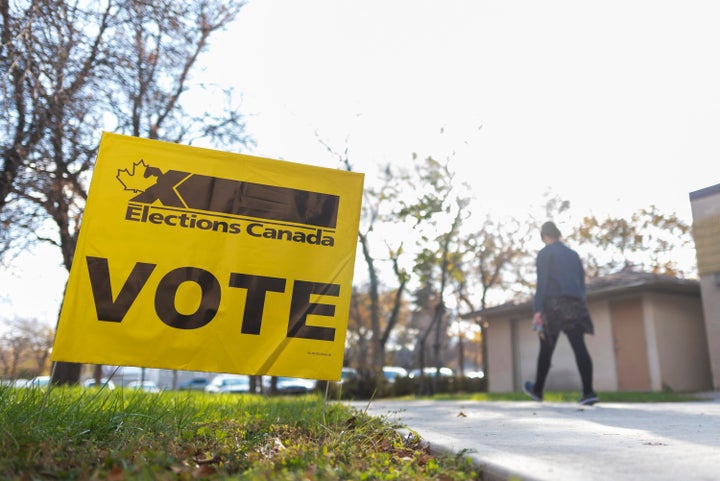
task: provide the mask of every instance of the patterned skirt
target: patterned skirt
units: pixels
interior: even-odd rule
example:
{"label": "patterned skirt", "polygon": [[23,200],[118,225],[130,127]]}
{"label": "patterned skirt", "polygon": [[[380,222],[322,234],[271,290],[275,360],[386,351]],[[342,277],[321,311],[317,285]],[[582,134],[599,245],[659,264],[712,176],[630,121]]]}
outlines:
{"label": "patterned skirt", "polygon": [[579,326],[585,334],[594,334],[594,327],[586,302],[581,299],[573,297],[561,296],[547,298],[544,303],[543,316],[545,325],[544,328],[549,335],[556,336],[562,331],[566,331]]}

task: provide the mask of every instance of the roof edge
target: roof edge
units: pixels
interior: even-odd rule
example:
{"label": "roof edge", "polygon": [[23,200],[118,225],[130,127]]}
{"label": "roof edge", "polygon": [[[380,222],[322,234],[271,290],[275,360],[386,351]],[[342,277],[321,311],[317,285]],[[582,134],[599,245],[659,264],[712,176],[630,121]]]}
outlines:
{"label": "roof edge", "polygon": [[[636,273],[628,279],[626,273],[620,273],[596,279],[595,286],[592,281],[587,284],[587,301],[596,301],[612,297],[623,297],[640,293],[659,293],[681,295],[695,295],[700,296],[700,281],[695,279],[684,279],[670,276],[656,275],[644,273]],[[461,319],[473,319],[481,316],[485,317],[524,311],[532,312],[533,306],[532,297],[523,300],[506,302],[506,303],[461,315]]]}
{"label": "roof edge", "polygon": [[701,198],[706,197],[711,195],[720,194],[720,183],[715,185],[711,186],[694,191],[689,193],[690,200],[693,201]]}

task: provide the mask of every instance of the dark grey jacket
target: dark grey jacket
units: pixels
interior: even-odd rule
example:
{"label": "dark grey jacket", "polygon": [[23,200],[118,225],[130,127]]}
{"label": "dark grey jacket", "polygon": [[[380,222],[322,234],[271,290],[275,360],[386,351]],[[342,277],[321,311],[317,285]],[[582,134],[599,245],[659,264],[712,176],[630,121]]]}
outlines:
{"label": "dark grey jacket", "polygon": [[550,297],[558,297],[562,296],[573,297],[585,300],[585,275],[583,266],[578,254],[560,241],[555,241],[539,251],[536,260],[537,283],[534,301],[534,312],[539,312],[543,310],[545,300]]}

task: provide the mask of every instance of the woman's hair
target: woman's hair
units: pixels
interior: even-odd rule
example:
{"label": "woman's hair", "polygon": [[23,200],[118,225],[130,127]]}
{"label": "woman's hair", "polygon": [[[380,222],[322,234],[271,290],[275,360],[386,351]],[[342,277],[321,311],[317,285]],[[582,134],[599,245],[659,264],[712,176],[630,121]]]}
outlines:
{"label": "woman's hair", "polygon": [[561,233],[557,227],[552,221],[548,221],[543,224],[541,228],[541,234],[554,239],[558,239],[561,237]]}

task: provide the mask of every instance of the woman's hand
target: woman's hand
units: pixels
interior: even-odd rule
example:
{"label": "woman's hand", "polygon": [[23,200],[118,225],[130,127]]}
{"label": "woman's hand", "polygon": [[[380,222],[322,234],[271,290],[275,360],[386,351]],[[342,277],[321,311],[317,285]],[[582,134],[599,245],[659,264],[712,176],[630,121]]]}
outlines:
{"label": "woman's hand", "polygon": [[533,328],[537,330],[539,327],[543,326],[544,323],[541,312],[536,312],[533,317],[532,324]]}
{"label": "woman's hand", "polygon": [[544,325],[543,317],[541,312],[535,312],[532,322],[532,329],[538,332],[540,340],[544,340],[545,338],[544,329],[543,325]]}

